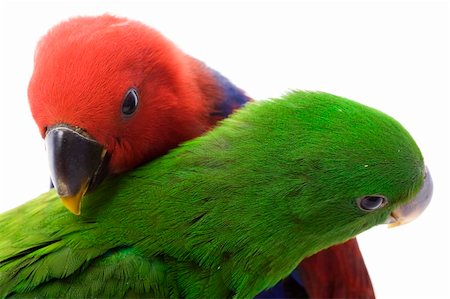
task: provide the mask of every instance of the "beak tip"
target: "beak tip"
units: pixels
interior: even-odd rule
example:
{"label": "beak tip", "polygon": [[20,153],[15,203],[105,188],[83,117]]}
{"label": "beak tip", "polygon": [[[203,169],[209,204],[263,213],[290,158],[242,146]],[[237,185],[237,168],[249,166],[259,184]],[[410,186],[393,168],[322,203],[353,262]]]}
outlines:
{"label": "beak tip", "polygon": [[401,225],[402,225],[402,223],[398,221],[396,222],[395,222],[388,224],[388,227],[389,229],[397,227]]}
{"label": "beak tip", "polygon": [[81,213],[81,202],[82,196],[76,195],[77,196],[69,197],[61,197],[62,202],[65,207],[72,213],[75,215],[79,216]]}

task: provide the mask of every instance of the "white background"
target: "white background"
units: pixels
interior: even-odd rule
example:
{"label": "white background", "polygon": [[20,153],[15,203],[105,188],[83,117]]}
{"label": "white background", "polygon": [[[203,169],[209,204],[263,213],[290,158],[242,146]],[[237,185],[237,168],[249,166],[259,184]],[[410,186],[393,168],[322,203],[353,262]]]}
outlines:
{"label": "white background", "polygon": [[398,119],[412,134],[421,148],[435,183],[434,197],[427,211],[413,223],[394,229],[383,227],[374,228],[359,237],[378,298],[449,298],[450,270],[449,259],[449,148],[449,37],[449,4],[444,2],[360,2],[271,2],[262,4],[254,2],[203,3],[199,2],[110,2],[106,4],[94,1],[69,2],[65,1],[44,2],[2,1],[0,9],[0,103],[0,176],[0,211],[5,211],[46,191],[50,182],[44,146],[28,109],[27,96],[27,84],[31,74],[34,48],[39,38],[53,25],[72,16],[101,14],[106,12],[139,20],[158,29],[188,53],[202,60],[225,75],[256,99],[278,96],[290,89],[321,90],[350,98],[383,111]]}

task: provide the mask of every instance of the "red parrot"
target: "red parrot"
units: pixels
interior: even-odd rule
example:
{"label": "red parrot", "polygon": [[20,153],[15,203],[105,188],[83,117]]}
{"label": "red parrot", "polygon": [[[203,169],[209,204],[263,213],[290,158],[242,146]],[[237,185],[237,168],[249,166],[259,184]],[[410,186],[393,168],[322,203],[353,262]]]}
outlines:
{"label": "red parrot", "polygon": [[74,18],[55,27],[39,42],[36,50],[34,72],[30,81],[28,93],[32,114],[47,145],[52,181],[67,208],[79,215],[82,195],[91,187],[99,182],[104,175],[124,172],[163,154],[181,142],[201,135],[219,120],[229,115],[233,110],[245,104],[249,99],[243,92],[232,85],[228,80],[199,61],[185,54],[157,31],[135,21],[106,15],[99,17],[88,17]]}
{"label": "red parrot", "polygon": [[[77,17],[64,22],[51,29],[41,40],[36,49],[34,71],[29,85],[28,94],[31,111],[47,147],[52,182],[66,207],[75,214],[80,214],[83,195],[97,185],[107,176],[124,172],[164,154],[181,142],[199,136],[251,99],[227,79],[198,60],[184,53],[157,31],[139,22],[107,15],[96,17]],[[300,263],[301,282],[295,270],[291,276],[292,287],[283,281],[273,289],[284,288],[283,296],[319,298],[324,296],[334,298],[349,296],[371,298],[373,293],[369,277],[355,240],[333,247]],[[334,292],[337,283],[344,292]],[[362,287],[354,290],[356,282]],[[266,294],[270,297],[270,290]]]}

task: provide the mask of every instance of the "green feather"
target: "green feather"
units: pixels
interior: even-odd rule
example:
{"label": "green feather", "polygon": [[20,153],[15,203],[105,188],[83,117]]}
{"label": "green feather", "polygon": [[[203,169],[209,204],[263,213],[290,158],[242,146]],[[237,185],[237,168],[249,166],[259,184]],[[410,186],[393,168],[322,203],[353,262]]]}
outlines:
{"label": "green feather", "polygon": [[[278,99],[249,104],[206,135],[186,143],[166,156],[126,174],[110,178],[83,199],[81,216],[74,216],[64,208],[53,190],[21,206],[0,216],[0,296],[36,297],[189,297],[252,297],[287,276],[302,259],[320,250],[348,239],[373,226],[384,222],[393,209],[408,202],[423,184],[424,166],[420,151],[411,137],[399,123],[380,112],[346,99],[324,93],[297,91]],[[369,213],[358,209],[357,199],[369,194],[384,194],[390,202],[382,208]]]}

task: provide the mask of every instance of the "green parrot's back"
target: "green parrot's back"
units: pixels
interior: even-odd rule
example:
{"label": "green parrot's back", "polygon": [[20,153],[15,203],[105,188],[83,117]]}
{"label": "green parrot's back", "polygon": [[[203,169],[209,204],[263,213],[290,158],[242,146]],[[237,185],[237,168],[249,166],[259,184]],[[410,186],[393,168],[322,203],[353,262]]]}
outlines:
{"label": "green parrot's back", "polygon": [[[280,99],[249,104],[206,135],[188,142],[164,157],[124,175],[110,178],[83,200],[81,216],[75,216],[66,211],[52,190],[22,206],[0,216],[0,296],[61,297],[250,297],[271,286],[291,272],[301,259],[329,246],[344,241],[373,226],[384,222],[394,208],[409,201],[423,183],[424,164],[419,149],[406,131],[393,119],[375,110],[345,99],[323,93],[294,92]],[[369,213],[358,208],[358,199],[367,194],[384,194],[390,201],[384,207]]]}

